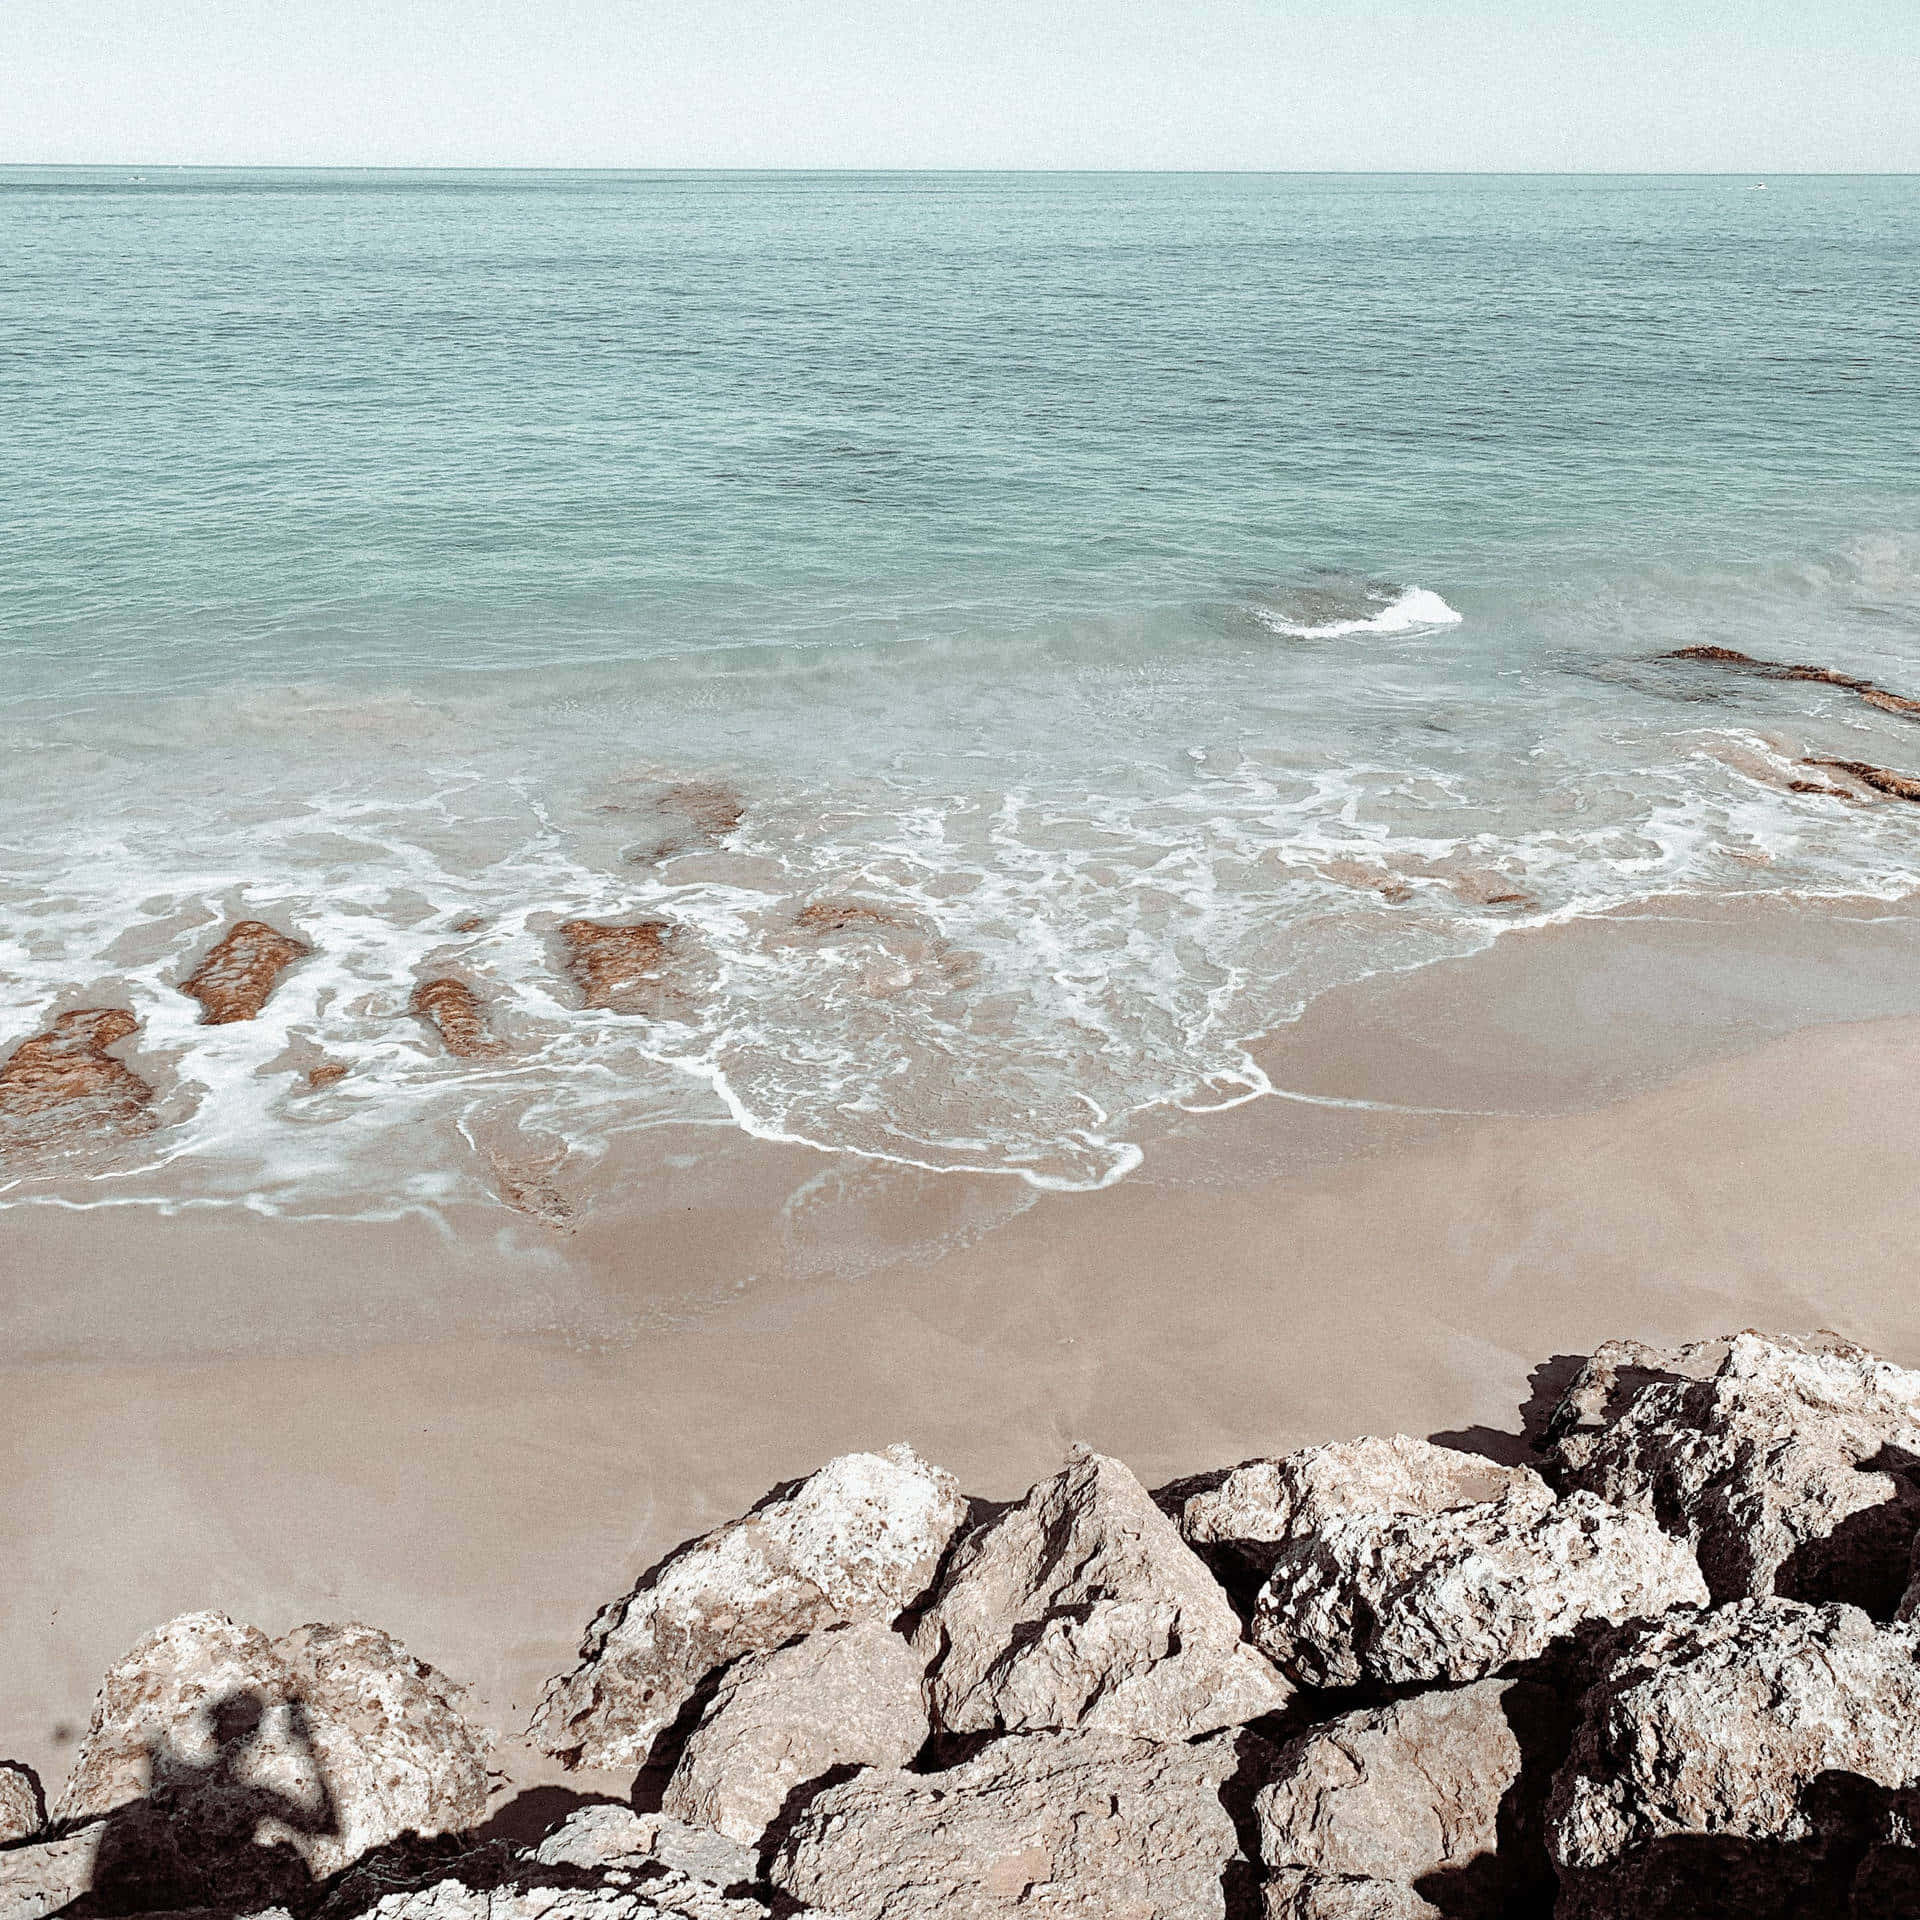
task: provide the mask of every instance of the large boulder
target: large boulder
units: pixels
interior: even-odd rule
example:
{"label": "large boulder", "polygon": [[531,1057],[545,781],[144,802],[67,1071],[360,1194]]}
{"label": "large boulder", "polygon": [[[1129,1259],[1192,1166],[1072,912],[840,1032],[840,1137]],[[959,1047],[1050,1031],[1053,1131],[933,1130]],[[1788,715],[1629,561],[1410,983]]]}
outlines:
{"label": "large boulder", "polygon": [[140,1643],[107,1673],[55,1815],[63,1823],[101,1822],[92,1880],[95,1893],[125,1902],[186,1905],[290,1897],[370,1850],[407,1833],[429,1836],[472,1828],[486,1816],[488,1739],[461,1716],[455,1686],[383,1632],[360,1624],[305,1626],[276,1641],[217,1612],[179,1616]]}
{"label": "large boulder", "polygon": [[1591,1619],[1616,1623],[1708,1597],[1692,1554],[1645,1513],[1616,1510],[1585,1492],[1560,1500],[1538,1473],[1398,1436],[1325,1447],[1235,1470],[1217,1491],[1188,1502],[1189,1536],[1270,1554],[1270,1571],[1253,1613],[1252,1638],[1295,1683],[1319,1687],[1466,1682],[1538,1655]]}
{"label": "large boulder", "polygon": [[806,1905],[858,1920],[994,1920],[1016,1912],[1082,1920],[1209,1920],[1226,1914],[1225,1880],[1241,1859],[1222,1791],[1241,1765],[1236,1733],[1172,1746],[1104,1733],[1054,1733],[998,1740],[963,1764],[935,1774],[869,1773],[821,1792],[806,1806],[776,1851],[770,1871],[774,1884]]}
{"label": "large boulder", "polygon": [[45,1823],[45,1804],[40,1782],[33,1770],[22,1763],[6,1761],[0,1763],[0,1846],[8,1845],[37,1834]]}
{"label": "large boulder", "polygon": [[1244,1639],[1240,1622],[1220,1585],[1124,1464],[1079,1448],[1062,1471],[964,1540],[914,1633],[914,1646],[928,1662],[935,1719],[952,1732],[1084,1727],[1165,1740],[1185,1739],[1260,1717],[1284,1705],[1290,1690]]}
{"label": "large boulder", "polygon": [[1563,1484],[1592,1490],[1614,1504],[1642,1506],[1694,1546],[1715,1601],[1775,1595],[1812,1601],[1844,1600],[1888,1618],[1899,1603],[1920,1519],[1920,1491],[1909,1470],[1920,1463],[1920,1373],[1896,1367],[1829,1333],[1800,1339],[1747,1333],[1668,1351],[1615,1341],[1600,1348],[1571,1386],[1549,1428]]}
{"label": "large boulder", "polygon": [[1225,1547],[1261,1571],[1269,1570],[1283,1549],[1327,1522],[1358,1511],[1381,1515],[1428,1514],[1488,1501],[1513,1488],[1533,1486],[1538,1478],[1530,1472],[1398,1434],[1388,1438],[1366,1437],[1302,1449],[1280,1458],[1249,1461],[1184,1501],[1180,1532],[1195,1547]]}
{"label": "large boulder", "polygon": [[663,1812],[694,1825],[711,1828],[745,1845],[756,1846],[794,1791],[840,1767],[902,1768],[922,1749],[929,1732],[921,1661],[907,1642],[880,1620],[810,1634],[791,1646],[746,1658],[731,1668],[681,1755],[662,1802]]}
{"label": "large boulder", "polygon": [[86,1894],[92,1887],[105,1822],[94,1822],[67,1832],[0,1849],[0,1920],[46,1920]]}
{"label": "large boulder", "polygon": [[777,1491],[750,1513],[693,1542],[644,1575],[633,1591],[603,1609],[589,1627],[577,1669],[551,1682],[533,1726],[544,1747],[570,1765],[608,1768],[645,1765],[657,1736],[674,1722],[705,1678],[743,1654],[765,1651],[820,1628],[869,1619],[890,1620],[925,1592],[966,1513],[965,1503],[952,1476],[919,1460],[908,1447],[894,1446],[881,1453],[854,1453],[836,1458],[807,1479]]}
{"label": "large boulder", "polygon": [[1524,1681],[1486,1680],[1459,1689],[1432,1692],[1386,1706],[1350,1712],[1309,1731],[1282,1748],[1269,1783],[1256,1796],[1268,1920],[1332,1920],[1339,1915],[1493,1914],[1552,1880],[1539,1841],[1537,1813],[1545,1782],[1529,1806],[1522,1799],[1523,1772],[1541,1736],[1555,1718],[1555,1702],[1545,1689]]}
{"label": "large boulder", "polygon": [[1553,1788],[1547,1837],[1562,1880],[1561,1916],[1574,1920],[1616,1915],[1844,1913],[1859,1862],[1869,1849],[1900,1838],[1899,1796],[1920,1784],[1920,1625],[1878,1626],[1856,1607],[1765,1599],[1629,1627],[1616,1638],[1584,1698],[1573,1749]]}

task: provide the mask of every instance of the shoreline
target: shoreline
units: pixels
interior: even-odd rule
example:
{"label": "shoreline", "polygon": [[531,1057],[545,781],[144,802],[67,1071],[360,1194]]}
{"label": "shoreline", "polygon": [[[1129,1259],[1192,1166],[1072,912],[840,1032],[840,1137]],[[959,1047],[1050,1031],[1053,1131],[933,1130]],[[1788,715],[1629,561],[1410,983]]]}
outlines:
{"label": "shoreline", "polygon": [[1275,1083],[1339,1107],[1268,1098],[1182,1122],[1137,1174],[1103,1192],[1041,1195],[989,1175],[917,1175],[726,1136],[715,1152],[600,1171],[625,1201],[594,1206],[566,1239],[488,1209],[388,1226],[19,1209],[0,1214],[0,1265],[13,1278],[2,1432],[15,1469],[0,1530],[16,1598],[0,1638],[0,1747],[59,1782],[100,1671],[157,1619],[210,1606],[278,1632],[310,1618],[375,1619],[474,1692],[516,1786],[555,1776],[512,1744],[541,1681],[567,1667],[587,1614],[670,1548],[834,1453],[905,1439],[985,1496],[1016,1495],[1079,1438],[1129,1459],[1150,1485],[1219,1462],[1362,1432],[1512,1435],[1536,1365],[1618,1334],[1681,1341],[1755,1324],[1836,1330],[1908,1366],[1920,1358],[1920,1313],[1894,1279],[1920,1220],[1903,1137],[1920,1111],[1920,920],[1876,905],[1866,918],[1776,902],[1745,912],[1621,915],[1504,936],[1489,952],[1330,994],[1261,1052]]}

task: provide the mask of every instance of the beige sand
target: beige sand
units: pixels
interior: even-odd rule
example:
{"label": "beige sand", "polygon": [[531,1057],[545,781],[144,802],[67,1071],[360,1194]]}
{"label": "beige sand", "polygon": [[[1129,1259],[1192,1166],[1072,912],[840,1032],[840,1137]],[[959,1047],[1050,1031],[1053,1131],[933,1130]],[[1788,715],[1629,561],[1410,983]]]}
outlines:
{"label": "beige sand", "polygon": [[1275,1081],[1319,1099],[1372,1101],[1389,1111],[1273,1099],[1186,1123],[1137,1177],[1103,1194],[1037,1197],[1008,1180],[925,1177],[712,1134],[609,1176],[578,1233],[563,1239],[497,1214],[384,1228],[37,1208],[0,1214],[9,1357],[0,1379],[1,1750],[59,1777],[101,1669],[152,1624],[185,1607],[220,1607],[277,1632],[305,1618],[366,1617],[475,1687],[478,1710],[502,1730],[519,1725],[596,1606],[668,1547],[836,1451],[906,1437],[984,1494],[1011,1494],[1085,1437],[1155,1478],[1353,1431],[1517,1430],[1532,1368],[1617,1332],[1678,1339],[1745,1324],[1836,1327],[1902,1363],[1920,1364],[1920,1294],[1907,1275],[1920,1218],[1920,924],[1899,914],[1777,911],[1595,922],[1507,940],[1489,956],[1335,996],[1266,1052]]}

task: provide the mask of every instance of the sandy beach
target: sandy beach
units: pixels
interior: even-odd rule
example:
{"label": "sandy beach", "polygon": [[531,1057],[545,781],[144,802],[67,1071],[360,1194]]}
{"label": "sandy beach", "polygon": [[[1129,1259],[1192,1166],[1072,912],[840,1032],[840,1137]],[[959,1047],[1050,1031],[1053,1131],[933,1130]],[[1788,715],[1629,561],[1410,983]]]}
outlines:
{"label": "sandy beach", "polygon": [[1327,995],[1263,1053],[1279,1096],[1187,1120],[1138,1174],[1101,1193],[1041,1195],[1011,1179],[921,1174],[707,1130],[647,1136],[646,1156],[602,1168],[568,1236],[496,1209],[381,1226],[264,1220],[235,1209],[17,1207],[0,1214],[5,1301],[0,1748],[60,1780],[102,1669],[154,1623],[187,1608],[218,1608],[277,1632],[305,1619],[368,1619],[471,1686],[515,1784],[552,1776],[514,1737],[597,1606],[668,1549],[836,1452],[905,1438],[982,1496],[1015,1494],[1079,1438],[1124,1455],[1149,1481],[1362,1430],[1438,1436],[1495,1451],[1519,1432],[1534,1370],[1615,1334],[1678,1340],[1743,1326],[1838,1329],[1904,1366],[1920,1362],[1920,1308],[1903,1270],[1920,1224],[1911,1142],[1920,1111],[1920,918],[1904,907],[1772,904],[1633,913],[1509,935],[1488,953]]}

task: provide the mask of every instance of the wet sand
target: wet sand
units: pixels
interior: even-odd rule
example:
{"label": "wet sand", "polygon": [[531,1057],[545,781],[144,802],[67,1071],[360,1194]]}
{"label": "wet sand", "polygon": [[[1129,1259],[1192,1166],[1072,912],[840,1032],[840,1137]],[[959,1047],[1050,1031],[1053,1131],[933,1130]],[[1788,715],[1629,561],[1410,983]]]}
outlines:
{"label": "wet sand", "polygon": [[[1039,1195],[1009,1179],[920,1175],[704,1130],[652,1135],[575,1196],[571,1234],[496,1210],[377,1227],[132,1208],[0,1212],[6,1341],[0,1371],[1,1754],[31,1761],[55,1789],[101,1671],[145,1630],[180,1609],[216,1606],[277,1633],[307,1618],[367,1618],[474,1687],[479,1715],[510,1735],[597,1607],[669,1547],[835,1452],[905,1437],[983,1494],[1013,1494],[1080,1437],[1125,1457],[1148,1481],[1354,1431],[1511,1437],[1537,1367],[1617,1333],[1678,1340],[1742,1325],[1837,1328],[1903,1364],[1920,1364],[1920,1294],[1906,1274],[1920,1225],[1920,917],[1913,908],[1770,906],[1620,916],[1509,936],[1489,954],[1331,995],[1263,1051],[1281,1097],[1186,1121],[1133,1178],[1101,1194]],[[548,1772],[509,1744],[501,1759],[520,1782]]]}

